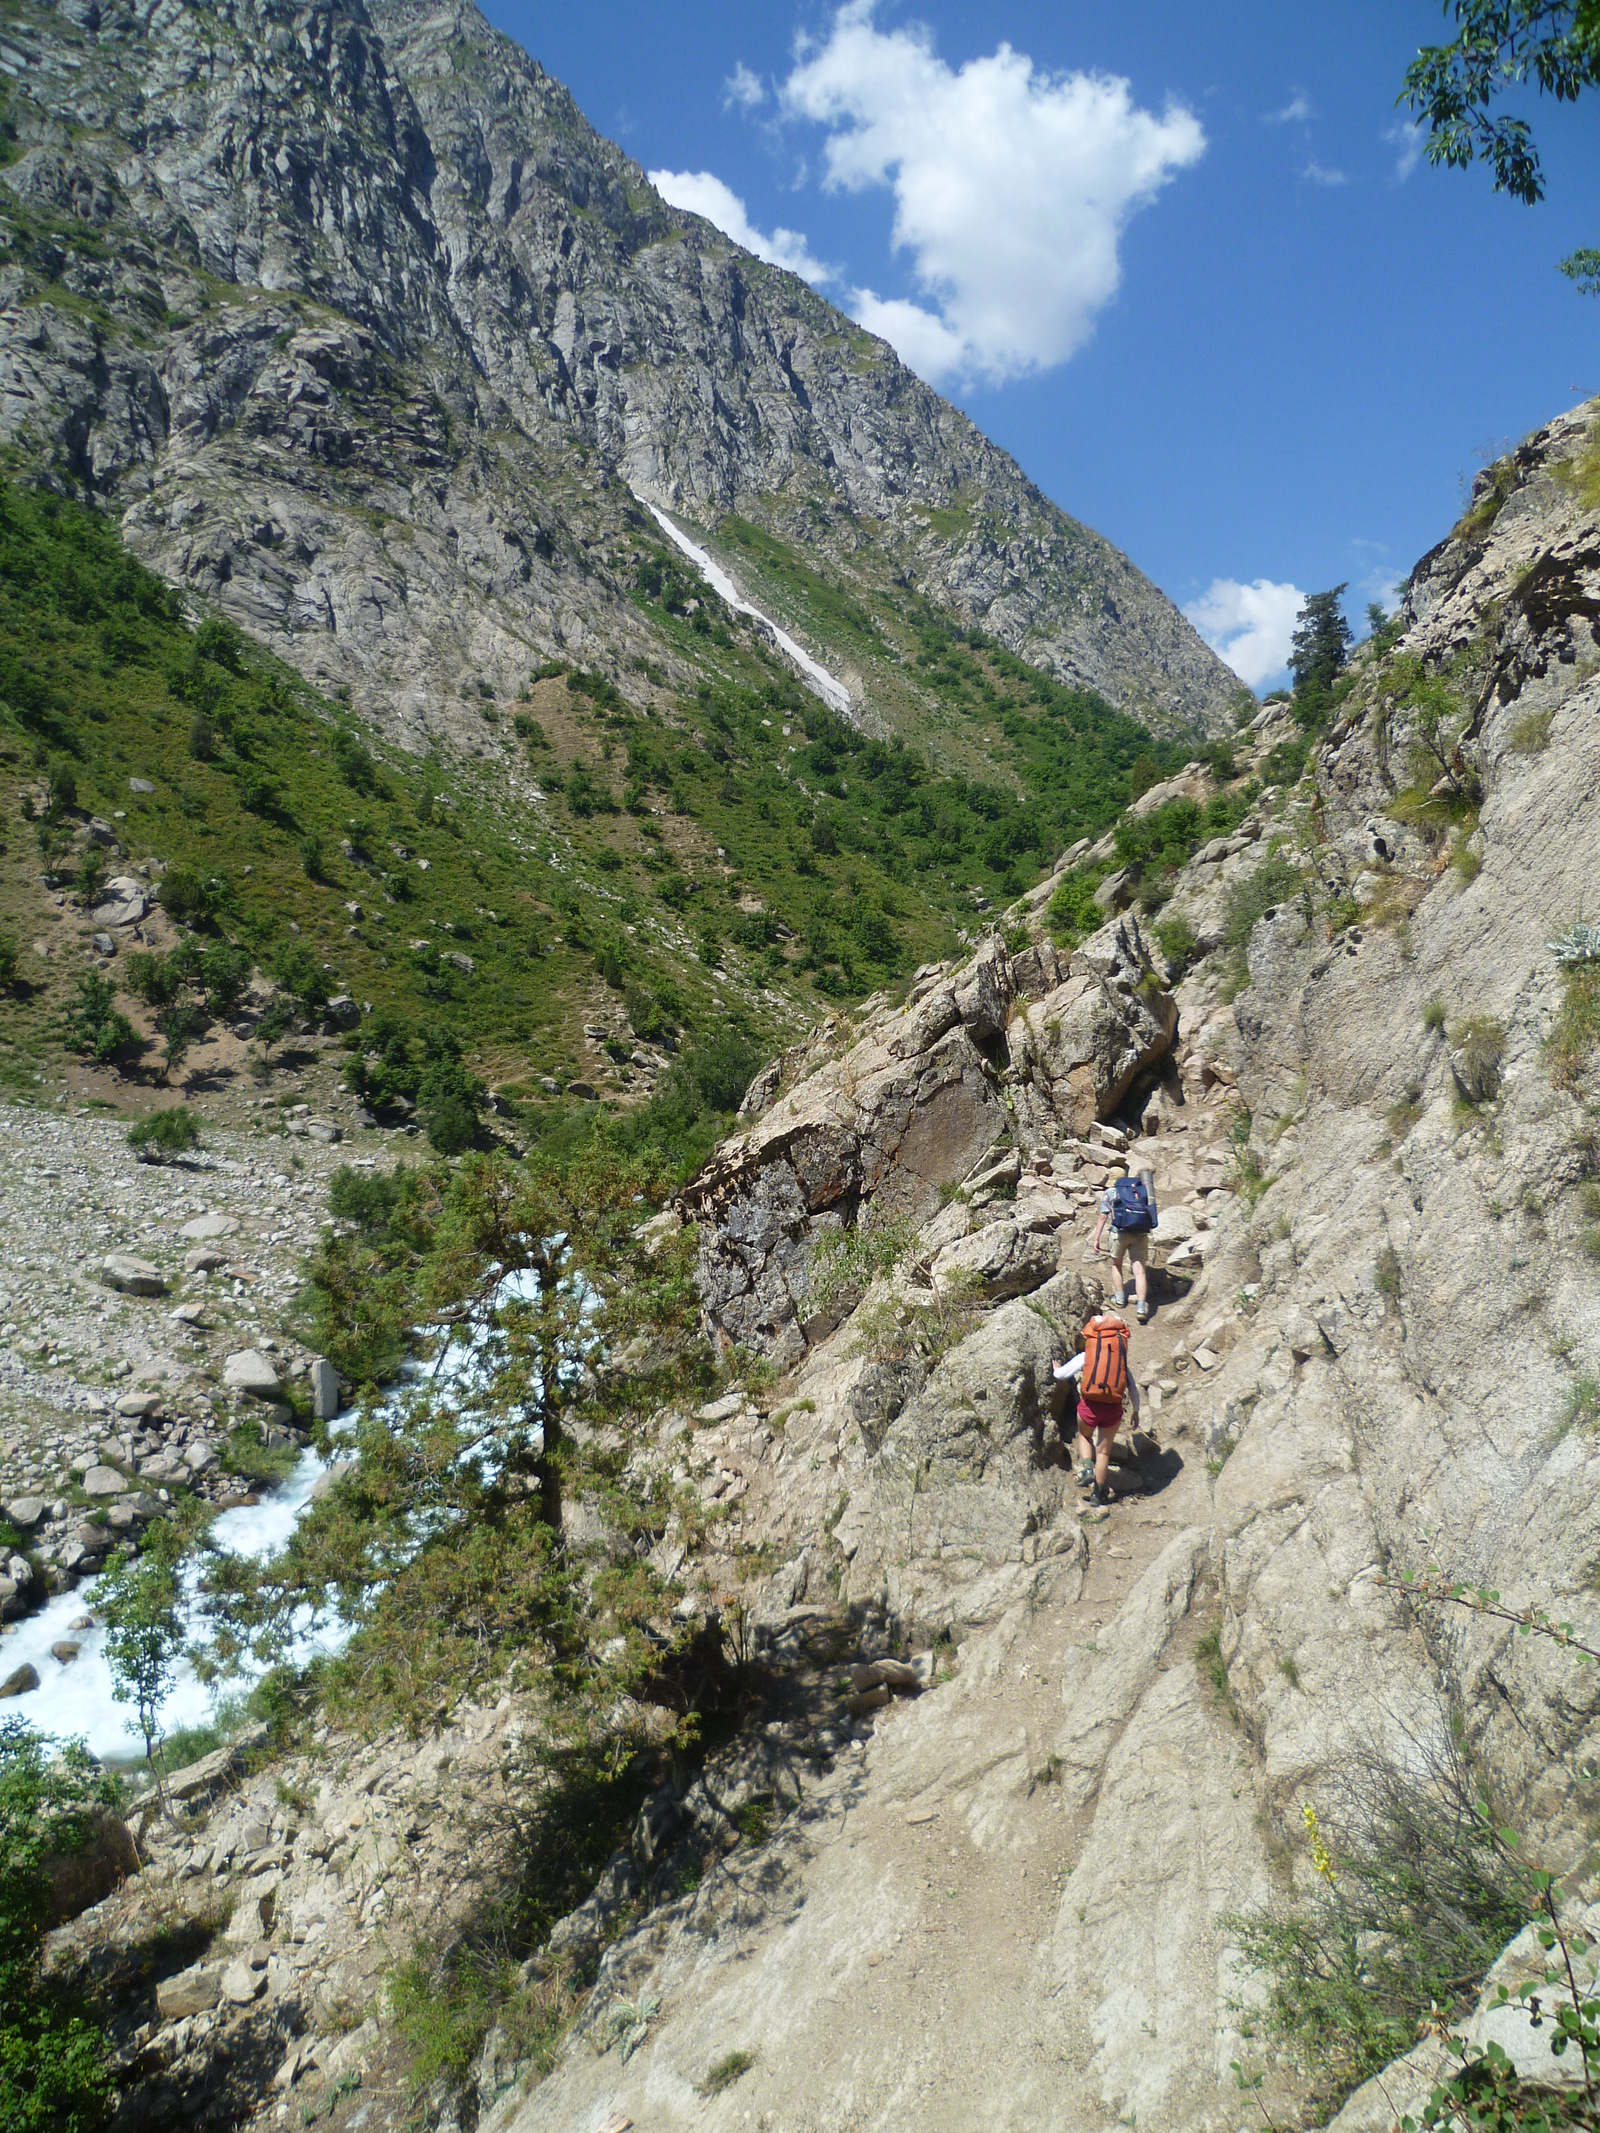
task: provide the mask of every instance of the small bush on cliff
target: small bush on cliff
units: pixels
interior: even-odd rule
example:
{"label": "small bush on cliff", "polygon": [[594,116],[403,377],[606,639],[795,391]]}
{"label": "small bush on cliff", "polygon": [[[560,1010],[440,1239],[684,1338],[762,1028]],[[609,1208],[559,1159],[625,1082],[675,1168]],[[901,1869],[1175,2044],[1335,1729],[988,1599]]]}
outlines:
{"label": "small bush on cliff", "polygon": [[1269,1975],[1267,2026],[1318,2080],[1317,2109],[1326,2109],[1415,2043],[1421,2020],[1452,2016],[1469,2005],[1478,1981],[1537,1906],[1536,1892],[1479,1804],[1476,1786],[1449,1728],[1406,1767],[1372,1749],[1337,1773],[1325,1802],[1304,1810],[1311,1851],[1309,1887],[1229,1922],[1248,1963]]}
{"label": "small bush on cliff", "polygon": [[1246,948],[1256,925],[1266,914],[1301,894],[1303,885],[1299,872],[1282,854],[1273,854],[1248,875],[1230,885],[1225,896],[1223,937],[1226,946],[1238,952]]}

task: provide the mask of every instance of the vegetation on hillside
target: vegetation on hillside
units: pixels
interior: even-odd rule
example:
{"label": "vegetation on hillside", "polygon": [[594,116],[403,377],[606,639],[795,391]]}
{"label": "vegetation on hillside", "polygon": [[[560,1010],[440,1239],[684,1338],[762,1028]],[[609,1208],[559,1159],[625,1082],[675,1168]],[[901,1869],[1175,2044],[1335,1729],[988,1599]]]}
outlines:
{"label": "vegetation on hillside", "polygon": [[0,2127],[7,2133],[91,2133],[112,2093],[103,2038],[96,2023],[63,1979],[48,1976],[43,1967],[43,1941],[54,1908],[50,1864],[68,1859],[92,1841],[99,1817],[116,1806],[116,1785],[78,1748],[57,1749],[18,1719],[0,1720]]}
{"label": "vegetation on hillside", "polygon": [[[220,619],[189,626],[180,599],[121,549],[111,524],[81,507],[13,485],[0,488],[0,802],[11,852],[0,859],[0,897],[25,920],[38,867],[86,913],[109,874],[144,865],[179,936],[176,948],[21,979],[12,934],[0,974],[14,1021],[36,1046],[46,1026],[92,1062],[171,1080],[250,994],[262,1051],[341,992],[371,1010],[351,1042],[351,1085],[368,1103],[414,1106],[445,1153],[470,1145],[489,1080],[531,1105],[536,1126],[561,1131],[538,1077],[575,1078],[586,1056],[578,1024],[609,999],[632,1037],[680,1053],[772,1044],[813,996],[849,1000],[957,947],[956,926],[982,904],[1017,893],[1072,837],[1104,828],[1134,791],[1180,761],[1183,751],[913,602],[906,663],[918,690],[964,728],[983,776],[939,765],[925,749],[863,733],[821,705],[762,643],[736,644],[713,596],[644,543],[634,593],[702,676],[691,695],[636,704],[604,673],[551,663],[535,669],[504,730],[510,779],[476,757],[409,759],[386,749]],[[613,1046],[609,1093],[626,1104],[638,1095],[627,1042]],[[708,1077],[695,1068],[667,1090],[681,1124],[686,1104]],[[108,822],[125,856],[109,858],[90,817]],[[486,735],[502,720],[485,697]]]}

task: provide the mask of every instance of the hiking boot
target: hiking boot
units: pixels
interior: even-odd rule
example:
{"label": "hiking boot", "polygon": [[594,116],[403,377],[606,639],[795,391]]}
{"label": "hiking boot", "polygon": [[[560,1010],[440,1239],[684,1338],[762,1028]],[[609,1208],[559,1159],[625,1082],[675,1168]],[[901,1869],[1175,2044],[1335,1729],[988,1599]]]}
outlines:
{"label": "hiking boot", "polygon": [[1109,1507],[1115,1503],[1116,1498],[1109,1485],[1103,1486],[1096,1484],[1093,1488],[1091,1496],[1091,1503],[1098,1508]]}
{"label": "hiking boot", "polygon": [[1136,1317],[1140,1323],[1147,1323],[1149,1319],[1149,1306],[1147,1302],[1139,1302],[1136,1306]]}
{"label": "hiking boot", "polygon": [[1121,1310],[1126,1307],[1126,1295],[1124,1291],[1118,1290],[1113,1292],[1113,1302],[1116,1309]]}
{"label": "hiking boot", "polygon": [[1094,1475],[1092,1463],[1085,1463],[1078,1468],[1078,1479],[1080,1487],[1087,1491],[1094,1487]]}

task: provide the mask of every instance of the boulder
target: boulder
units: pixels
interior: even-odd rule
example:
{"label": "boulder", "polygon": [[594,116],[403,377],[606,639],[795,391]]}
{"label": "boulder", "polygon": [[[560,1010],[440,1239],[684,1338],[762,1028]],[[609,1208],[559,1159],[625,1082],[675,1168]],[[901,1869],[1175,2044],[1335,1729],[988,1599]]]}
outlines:
{"label": "boulder", "polygon": [[96,929],[122,928],[135,924],[144,918],[149,908],[149,896],[145,885],[133,876],[112,877],[101,886],[100,894],[101,900],[92,911],[91,920]]}
{"label": "boulder", "polygon": [[63,1639],[51,1644],[51,1655],[64,1666],[72,1663],[80,1655],[81,1647],[79,1643],[70,1639]]}
{"label": "boulder", "polygon": [[[744,1133],[729,1140],[681,1194],[681,1211],[700,1226],[699,1286],[706,1318],[714,1338],[793,1357],[803,1352],[810,1251],[820,1216],[836,1223],[869,1201],[877,1214],[927,1218],[939,1205],[940,1188],[964,1177],[1008,1127],[993,1067],[955,1016],[954,995],[934,995],[799,1083]],[[903,1050],[938,1029],[948,1014],[952,1021],[922,1049]]]}
{"label": "boulder", "polygon": [[327,1420],[336,1418],[340,1411],[341,1399],[338,1371],[326,1358],[319,1357],[310,1362],[309,1379],[314,1414],[317,1419]]}
{"label": "boulder", "polygon": [[225,1360],[223,1374],[225,1386],[230,1390],[263,1400],[277,1399],[281,1388],[274,1366],[264,1355],[254,1350],[236,1351]]}
{"label": "boulder", "polygon": [[0,1700],[15,1698],[30,1693],[40,1686],[40,1677],[32,1664],[26,1663],[11,1671],[0,1684]]}
{"label": "boulder", "polygon": [[233,2005],[247,2005],[259,1997],[266,1988],[267,1978],[265,1968],[256,1969],[248,1959],[240,1958],[229,1964],[222,1972],[220,1982],[221,1996]]}
{"label": "boulder", "polygon": [[1008,1301],[986,1316],[929,1371],[919,1363],[896,1374],[892,1399],[867,1357],[856,1363],[858,1391],[847,1403],[870,1455],[852,1490],[833,1537],[848,1561],[839,1596],[848,1605],[882,1605],[900,1626],[955,1630],[998,1619],[1009,1606],[1052,1592],[1067,1598],[1080,1580],[1083,1544],[1067,1499],[1068,1467],[1043,1458],[1067,1399],[1051,1378],[1051,1362],[1068,1353],[1097,1299],[1075,1274],[1058,1274],[1025,1301]]}
{"label": "boulder", "polygon": [[179,1233],[181,1237],[199,1243],[237,1235],[240,1229],[240,1222],[234,1217],[216,1212],[208,1212],[182,1225]]}
{"label": "boulder", "polygon": [[121,1818],[107,1809],[93,1809],[82,1832],[83,1843],[45,1856],[43,1866],[51,1888],[50,1927],[66,1923],[106,1897],[141,1866],[131,1831]]}
{"label": "boulder", "polygon": [[216,2005],[221,1987],[221,1972],[216,1966],[196,1965],[172,1977],[157,1981],[156,1996],[158,2013],[163,2021],[172,2022],[209,2010]]}
{"label": "boulder", "polygon": [[186,1254],[183,1263],[184,1271],[189,1274],[215,1271],[227,1264],[227,1255],[212,1247],[201,1247]]}
{"label": "boulder", "polygon": [[82,1486],[85,1494],[92,1499],[102,1499],[121,1495],[130,1489],[131,1484],[117,1469],[104,1465],[93,1465],[85,1473]]}
{"label": "boulder", "polygon": [[114,1252],[101,1260],[100,1279],[105,1285],[124,1293],[147,1296],[160,1296],[166,1293],[166,1282],[153,1264],[132,1254]]}
{"label": "boulder", "polygon": [[1177,1003],[1158,980],[1136,919],[1127,915],[1101,930],[1072,955],[1065,981],[1041,999],[1030,1003],[1008,1031],[1019,1130],[1025,1137],[1044,1138],[1062,1131],[1082,1136],[1095,1120],[1111,1116],[1138,1076],[1168,1053],[1177,1031]]}
{"label": "boulder", "polygon": [[159,1414],[162,1403],[160,1395],[152,1392],[132,1392],[121,1396],[115,1403],[115,1411],[119,1416],[130,1419],[145,1419]]}
{"label": "boulder", "polygon": [[932,1261],[931,1274],[935,1294],[967,1294],[995,1300],[1023,1295],[1037,1289],[1056,1272],[1061,1251],[1053,1229],[1032,1227],[1021,1221],[999,1221],[945,1246]]}
{"label": "boulder", "polygon": [[44,1514],[46,1506],[44,1500],[36,1497],[24,1496],[12,1500],[4,1505],[4,1514],[8,1522],[19,1531],[28,1532],[37,1526]]}

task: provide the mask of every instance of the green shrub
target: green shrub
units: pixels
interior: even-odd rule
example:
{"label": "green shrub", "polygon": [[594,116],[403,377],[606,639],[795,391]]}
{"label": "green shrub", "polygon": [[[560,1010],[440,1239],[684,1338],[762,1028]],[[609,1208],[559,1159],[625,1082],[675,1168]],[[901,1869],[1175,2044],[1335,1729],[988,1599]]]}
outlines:
{"label": "green shrub", "polygon": [[1224,898],[1223,938],[1226,945],[1236,951],[1246,948],[1256,925],[1267,912],[1303,893],[1301,875],[1282,854],[1273,854],[1247,876],[1229,885]]}
{"label": "green shrub", "polygon": [[1266,2027],[1319,2080],[1315,2106],[1319,2123],[1351,2089],[1413,2046],[1422,2020],[1449,2019],[1473,2001],[1478,1981],[1536,1906],[1536,1894],[1479,1803],[1475,1784],[1452,1745],[1428,1756],[1429,1768],[1401,1767],[1370,1750],[1337,1772],[1326,1807],[1304,1810],[1314,1869],[1299,1887],[1254,1912],[1227,1921],[1249,1963],[1269,1978]]}
{"label": "green shrub", "polygon": [[0,2126],[8,2133],[91,2133],[112,2094],[100,2027],[75,1985],[42,1969],[43,1942],[53,1899],[47,1857],[80,1849],[92,1839],[98,1815],[115,1807],[117,1789],[76,1743],[61,1747],[32,1731],[23,1719],[0,1720]]}
{"label": "green shrub", "polygon": [[330,745],[335,766],[341,778],[354,791],[365,794],[377,791],[378,781],[376,766],[367,748],[349,726],[341,725],[335,728]]}
{"label": "green shrub", "polygon": [[1447,1012],[1444,1002],[1435,995],[1425,1004],[1422,1017],[1424,1030],[1431,1034],[1436,1034],[1444,1030],[1447,1019]]}
{"label": "green shrub", "polygon": [[453,1047],[434,1038],[429,1062],[418,1081],[417,1103],[429,1144],[443,1155],[460,1155],[475,1144],[480,1131],[481,1115],[487,1095],[486,1086],[463,1067]]}
{"label": "green shrub", "polygon": [[1047,908],[1046,918],[1053,938],[1059,945],[1071,947],[1097,930],[1105,921],[1106,914],[1094,900],[1094,892],[1105,875],[1103,868],[1077,868],[1063,874]]}
{"label": "green shrub", "polygon": [[20,960],[20,951],[15,935],[0,930],[0,990],[8,990],[15,984]]}
{"label": "green shrub", "polygon": [[200,1147],[202,1138],[199,1121],[193,1112],[183,1104],[169,1106],[138,1121],[128,1131],[127,1142],[130,1147],[162,1155],[181,1154]]}
{"label": "green shrub", "polygon": [[745,2050],[735,2050],[727,2053],[710,2067],[699,2086],[702,2096],[709,2098],[725,2091],[755,2065],[755,2054]]}
{"label": "green shrub", "polygon": [[1401,1293],[1402,1280],[1400,1261],[1392,1244],[1387,1242],[1380,1249],[1374,1269],[1374,1285],[1379,1294],[1391,1301],[1398,1303]]}
{"label": "green shrub", "polygon": [[203,924],[214,918],[221,906],[224,892],[220,881],[204,878],[196,868],[179,864],[169,868],[160,885],[158,899],[162,907],[176,923],[191,925]]}
{"label": "green shrub", "polygon": [[1461,1096],[1472,1106],[1492,1101],[1499,1091],[1506,1040],[1505,1026],[1493,1017],[1471,1016],[1459,1022],[1451,1032],[1453,1046],[1451,1065]]}
{"label": "green shrub", "polygon": [[1563,1417],[1563,1428],[1581,1427],[1589,1429],[1600,1429],[1600,1378],[1587,1374],[1578,1379],[1570,1392]]}
{"label": "green shrub", "polygon": [[83,973],[78,980],[77,995],[67,1010],[64,1034],[69,1048],[79,1051],[99,1065],[109,1065],[124,1053],[134,1050],[140,1041],[130,1021],[115,1008],[116,988],[112,982],[91,971]]}
{"label": "green shrub", "polygon": [[1578,1087],[1591,1054],[1600,1043],[1600,965],[1585,962],[1563,970],[1564,992],[1562,1003],[1544,1047],[1547,1067],[1556,1086],[1574,1092]]}
{"label": "green shrub", "polygon": [[361,1232],[371,1235],[387,1234],[398,1213],[416,1192],[415,1176],[402,1167],[390,1175],[364,1173],[345,1165],[336,1170],[329,1184],[329,1209],[336,1219],[351,1223]]}

